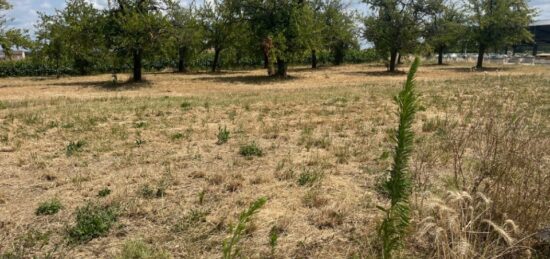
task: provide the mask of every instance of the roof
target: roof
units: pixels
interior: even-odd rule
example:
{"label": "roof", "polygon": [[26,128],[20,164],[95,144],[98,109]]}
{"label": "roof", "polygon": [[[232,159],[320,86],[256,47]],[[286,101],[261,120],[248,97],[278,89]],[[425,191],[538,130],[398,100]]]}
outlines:
{"label": "roof", "polygon": [[545,19],[547,20],[539,20],[534,22],[529,26],[550,26],[550,19]]}

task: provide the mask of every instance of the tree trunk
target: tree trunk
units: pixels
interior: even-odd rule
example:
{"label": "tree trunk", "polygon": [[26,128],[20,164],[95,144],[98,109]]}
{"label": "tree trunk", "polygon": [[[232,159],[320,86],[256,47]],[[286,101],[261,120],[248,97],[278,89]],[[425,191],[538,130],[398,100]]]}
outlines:
{"label": "tree trunk", "polygon": [[402,58],[402,57],[401,53],[398,53],[397,64],[398,65],[403,64],[401,60]]}
{"label": "tree trunk", "polygon": [[345,51],[345,47],[344,43],[338,43],[334,51],[334,60],[333,64],[337,66],[341,65],[344,61]]}
{"label": "tree trunk", "polygon": [[141,49],[136,49],[134,50],[133,51],[133,81],[135,82],[142,81],[142,56]]}
{"label": "tree trunk", "polygon": [[391,72],[395,72],[396,68],[397,56],[397,52],[396,50],[392,50],[390,54],[390,59],[389,70],[387,71]]}
{"label": "tree trunk", "polygon": [[311,62],[312,62],[311,64],[313,69],[316,69],[317,67],[317,59],[316,50],[312,50],[311,53]]}
{"label": "tree trunk", "polygon": [[269,57],[268,52],[267,52],[262,49],[264,61],[264,69],[268,69],[269,67]]}
{"label": "tree trunk", "polygon": [[58,78],[59,80],[60,76],[60,57],[56,57],[56,78]]}
{"label": "tree trunk", "polygon": [[286,77],[287,75],[287,66],[286,61],[280,58],[277,58],[277,69],[276,74],[277,76]]}
{"label": "tree trunk", "polygon": [[443,65],[443,59],[444,47],[442,46],[440,46],[438,50],[438,65]]}
{"label": "tree trunk", "polygon": [[185,58],[187,50],[187,47],[180,47],[179,50],[178,71],[179,73],[183,73],[187,72],[187,66]]}
{"label": "tree trunk", "polygon": [[482,69],[483,67],[483,61],[485,49],[485,46],[482,44],[479,45],[478,56],[476,68],[478,69]]}
{"label": "tree trunk", "polygon": [[218,68],[219,64],[218,65],[219,61],[219,60],[221,49],[215,49],[215,53],[213,62],[211,71],[214,72],[216,72]]}

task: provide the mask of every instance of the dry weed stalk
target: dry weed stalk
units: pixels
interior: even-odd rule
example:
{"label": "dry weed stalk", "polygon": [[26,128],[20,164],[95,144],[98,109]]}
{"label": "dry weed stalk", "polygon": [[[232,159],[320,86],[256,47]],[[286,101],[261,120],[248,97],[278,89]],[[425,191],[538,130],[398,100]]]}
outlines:
{"label": "dry weed stalk", "polygon": [[473,196],[463,191],[449,191],[444,199],[434,199],[426,204],[422,209],[425,215],[429,215],[419,222],[416,238],[426,254],[438,258],[492,258],[504,256],[525,256],[529,251],[522,246],[524,239],[518,239],[519,229],[515,222],[510,219],[505,219],[503,224],[498,224],[493,218],[492,206],[493,202],[480,192]]}

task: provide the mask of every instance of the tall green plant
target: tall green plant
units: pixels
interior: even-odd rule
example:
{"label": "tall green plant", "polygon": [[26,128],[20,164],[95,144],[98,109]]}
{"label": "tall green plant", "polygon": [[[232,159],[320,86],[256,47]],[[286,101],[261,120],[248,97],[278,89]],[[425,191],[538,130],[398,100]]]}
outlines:
{"label": "tall green plant", "polygon": [[410,222],[409,213],[409,198],[411,190],[410,178],[408,172],[408,162],[413,149],[414,133],[412,129],[412,125],[417,108],[417,96],[415,92],[415,76],[420,62],[418,56],[414,61],[408,74],[407,80],[403,88],[395,98],[398,108],[399,124],[394,137],[395,145],[393,156],[393,163],[390,172],[390,178],[385,182],[384,186],[391,200],[391,204],[389,208],[378,207],[386,213],[385,217],[379,229],[379,233],[383,246],[383,258],[392,258],[392,252],[400,247]]}
{"label": "tall green plant", "polygon": [[263,197],[257,200],[251,204],[249,208],[241,213],[239,217],[239,221],[237,225],[233,228],[233,232],[231,238],[225,240],[223,244],[223,259],[230,259],[235,258],[239,256],[240,251],[237,245],[241,238],[244,231],[245,231],[247,224],[251,219],[253,215],[254,215],[264,206],[267,201],[267,198]]}

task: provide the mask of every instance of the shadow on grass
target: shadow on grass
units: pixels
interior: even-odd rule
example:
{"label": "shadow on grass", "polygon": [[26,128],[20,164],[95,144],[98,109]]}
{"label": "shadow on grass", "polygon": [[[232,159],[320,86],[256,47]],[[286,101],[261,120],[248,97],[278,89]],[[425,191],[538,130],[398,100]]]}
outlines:
{"label": "shadow on grass", "polygon": [[221,76],[199,77],[192,80],[205,81],[211,81],[223,83],[237,83],[250,84],[259,85],[276,83],[287,82],[292,81],[298,79],[298,77],[292,76],[282,77],[262,75],[244,75],[240,76]]}
{"label": "shadow on grass", "polygon": [[393,72],[390,72],[385,70],[383,71],[359,71],[345,72],[341,72],[342,74],[349,75],[358,75],[371,76],[384,77],[403,76],[407,74],[405,71],[398,70]]}
{"label": "shadow on grass", "polygon": [[442,71],[446,71],[463,73],[474,72],[472,73],[479,72],[491,72],[504,71],[508,71],[514,69],[511,67],[485,67],[481,69],[477,69],[476,67],[448,67],[440,66],[439,68],[435,67],[437,69]]}
{"label": "shadow on grass", "polygon": [[151,86],[151,82],[146,80],[135,82],[130,80],[128,81],[120,82],[116,83],[116,84],[110,81],[97,81],[75,82],[59,82],[48,84],[54,86],[71,86],[82,87],[86,88],[89,87],[101,89],[106,90],[112,90],[116,91],[121,90],[132,90],[149,87]]}
{"label": "shadow on grass", "polygon": [[212,76],[221,75],[232,75],[241,74],[247,72],[249,72],[245,70],[241,70],[243,71],[219,71],[215,72],[207,71],[193,71],[181,72],[173,71],[175,72],[171,72],[168,74],[175,75],[183,75],[181,76],[190,75],[208,75]]}

